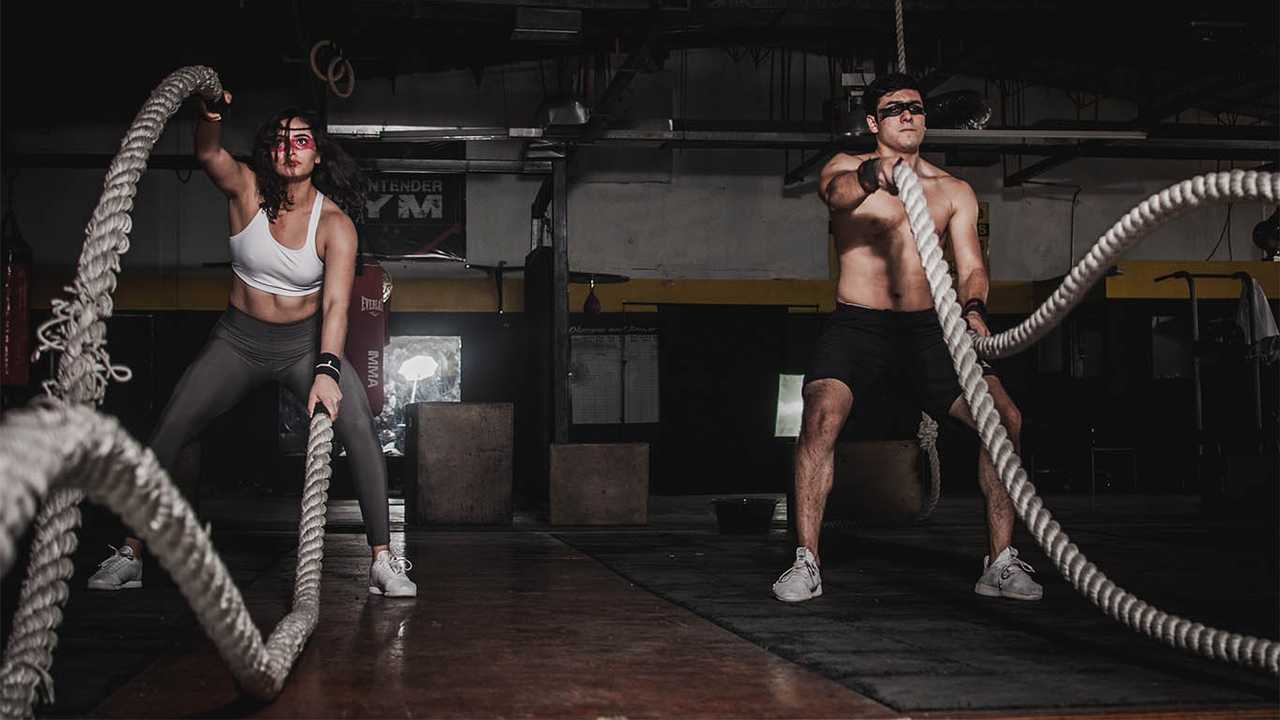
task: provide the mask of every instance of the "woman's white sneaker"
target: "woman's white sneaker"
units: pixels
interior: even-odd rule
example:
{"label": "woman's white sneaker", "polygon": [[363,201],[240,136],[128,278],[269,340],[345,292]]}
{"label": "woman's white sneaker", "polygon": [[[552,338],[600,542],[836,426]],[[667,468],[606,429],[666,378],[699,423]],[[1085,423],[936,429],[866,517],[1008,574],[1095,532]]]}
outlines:
{"label": "woman's white sneaker", "polygon": [[368,590],[371,594],[397,598],[416,597],[417,586],[407,576],[407,571],[412,568],[412,563],[405,558],[396,556],[386,550],[379,552],[370,569]]}
{"label": "woman's white sneaker", "polygon": [[118,549],[109,545],[114,553],[103,561],[88,581],[88,588],[92,590],[109,590],[134,589],[142,587],[142,561],[135,557],[131,546],[126,545]]}

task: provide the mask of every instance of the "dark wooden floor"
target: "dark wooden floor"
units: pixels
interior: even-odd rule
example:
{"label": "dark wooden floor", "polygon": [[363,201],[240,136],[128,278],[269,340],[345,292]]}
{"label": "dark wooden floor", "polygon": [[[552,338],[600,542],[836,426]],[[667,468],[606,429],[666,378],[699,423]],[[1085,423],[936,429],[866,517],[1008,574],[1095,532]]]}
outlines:
{"label": "dark wooden floor", "polygon": [[[359,536],[330,536],[326,550],[321,622],[283,694],[272,704],[257,707],[242,702],[224,666],[207,642],[179,655],[162,658],[107,699],[93,714],[110,717],[245,716],[284,717],[757,717],[894,717],[895,713],[819,675],[769,653],[626,582],[587,557],[542,533],[431,533],[428,542],[409,542],[421,592],[416,601],[371,597],[365,590],[367,550]],[[291,580],[286,562],[248,588],[257,620],[267,627],[284,613]]]}
{"label": "dark wooden floor", "polygon": [[[1089,718],[1278,717],[1275,678],[1181,656],[1088,615],[1066,585],[1039,561],[1050,596],[1040,605],[980,604],[971,594],[975,543],[980,557],[981,521],[975,498],[949,499],[929,526],[863,531],[848,548],[832,543],[825,598],[796,608],[769,599],[768,586],[791,548],[784,532],[748,538],[717,535],[704,498],[654,498],[649,529],[551,529],[523,518],[512,530],[402,531],[402,507],[393,508],[395,542],[405,541],[421,594],[414,602],[367,595],[367,552],[354,503],[334,503],[326,549],[321,621],[280,698],[266,706],[245,700],[170,580],[151,567],[143,591],[89,593],[82,585],[103,552],[104,522],[89,513],[54,668],[58,702],[36,709],[43,716],[163,717],[632,717],[782,718],[847,717]],[[1146,592],[1198,582],[1201,590],[1148,598],[1173,610],[1208,610],[1213,621],[1237,612],[1233,629],[1274,631],[1280,606],[1254,551],[1202,534],[1189,499],[1115,498],[1092,513],[1075,497],[1063,513],[1064,525],[1092,547],[1112,578]],[[289,501],[208,503],[215,539],[260,627],[268,631],[287,610],[291,590],[296,510]],[[1230,599],[1205,607],[1203,567],[1216,559],[1231,563]],[[1022,666],[981,658],[992,627]],[[1075,701],[1090,686],[1099,690],[1094,701]],[[1057,661],[1062,663],[1059,693],[1052,685]],[[1063,628],[1039,632],[1061,619]]]}

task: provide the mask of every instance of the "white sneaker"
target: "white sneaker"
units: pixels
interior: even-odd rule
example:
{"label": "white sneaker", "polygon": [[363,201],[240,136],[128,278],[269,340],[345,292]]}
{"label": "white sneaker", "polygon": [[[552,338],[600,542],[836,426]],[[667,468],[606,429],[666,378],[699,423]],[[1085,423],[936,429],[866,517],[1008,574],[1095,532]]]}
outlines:
{"label": "white sneaker", "polygon": [[772,586],[774,596],[784,602],[801,602],[822,596],[821,576],[814,555],[804,546],[796,548],[796,558],[791,568],[784,572]]}
{"label": "white sneaker", "polygon": [[368,591],[372,594],[398,598],[409,597],[416,597],[417,587],[407,576],[407,571],[412,568],[412,563],[405,558],[392,555],[388,550],[380,551],[370,568]]}
{"label": "white sneaker", "polygon": [[109,545],[114,553],[101,563],[97,571],[89,578],[87,586],[92,590],[109,590],[134,589],[142,587],[142,561],[135,557],[131,546],[126,545],[118,549]]}
{"label": "white sneaker", "polygon": [[974,592],[987,597],[1001,597],[1022,600],[1041,600],[1044,589],[1029,576],[1036,571],[1032,566],[1018,558],[1018,551],[1010,545],[993,561],[989,561],[989,556],[984,556],[984,572],[975,585]]}

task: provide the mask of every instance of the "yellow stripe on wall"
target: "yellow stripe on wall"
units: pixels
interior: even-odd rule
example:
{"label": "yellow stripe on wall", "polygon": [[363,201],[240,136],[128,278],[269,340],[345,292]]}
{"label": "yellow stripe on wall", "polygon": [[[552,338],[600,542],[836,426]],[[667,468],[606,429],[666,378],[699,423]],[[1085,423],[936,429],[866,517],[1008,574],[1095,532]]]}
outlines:
{"label": "yellow stripe on wall", "polygon": [[[826,280],[763,279],[756,280],[698,279],[635,279],[625,283],[597,285],[595,289],[604,312],[653,312],[655,303],[792,305],[794,312],[828,312],[834,308],[834,281]],[[122,273],[114,297],[117,311],[218,310],[226,308],[232,274],[225,270],[191,270],[180,273],[136,271]],[[417,279],[395,278],[391,310],[410,312],[497,312],[496,286],[491,278],[442,279]],[[987,306],[996,314],[1029,314],[1034,308],[1032,283],[993,281]],[[48,310],[52,298],[66,296],[62,288],[70,283],[74,273],[67,268],[38,268],[33,275],[31,307]],[[504,278],[504,311],[523,312],[524,283],[522,278]],[[569,298],[570,312],[580,312],[590,287],[572,283]]]}
{"label": "yellow stripe on wall", "polygon": [[[1123,274],[1106,278],[1106,297],[1110,299],[1188,299],[1188,288],[1185,280],[1173,278],[1156,283],[1154,278],[1174,272],[1228,274],[1242,271],[1248,273],[1261,284],[1268,298],[1280,298],[1280,263],[1261,261],[1127,261],[1117,264]],[[1196,279],[1197,296],[1201,299],[1235,299],[1241,296],[1241,282],[1235,279]]]}
{"label": "yellow stripe on wall", "polygon": [[[793,312],[830,311],[834,306],[834,280],[635,279],[625,283],[597,285],[595,290],[604,312],[653,312],[656,303],[790,305]],[[180,273],[133,271],[122,274],[113,298],[117,311],[218,310],[226,308],[232,274],[225,270],[191,270]],[[1106,298],[1129,300],[1160,299],[1187,299],[1186,281],[1174,279],[1155,284],[1154,277],[1181,270],[1197,273],[1220,273],[1247,272],[1259,281],[1270,299],[1280,297],[1280,263],[1261,261],[1128,261],[1118,264],[1124,274],[1105,279]],[[394,291],[391,306],[393,311],[420,312],[497,312],[496,288],[492,278],[440,279],[409,279],[393,277]],[[993,282],[987,303],[994,314],[1027,315],[1035,309],[1033,283],[1021,282]],[[38,267],[33,274],[31,308],[48,310],[54,297],[64,297],[74,274],[70,269]],[[1197,296],[1204,299],[1234,299],[1240,296],[1240,282],[1234,279],[1197,279]],[[524,281],[518,278],[504,278],[504,310],[513,313],[523,312]],[[588,285],[571,284],[569,298],[570,312],[580,312],[589,291]]]}

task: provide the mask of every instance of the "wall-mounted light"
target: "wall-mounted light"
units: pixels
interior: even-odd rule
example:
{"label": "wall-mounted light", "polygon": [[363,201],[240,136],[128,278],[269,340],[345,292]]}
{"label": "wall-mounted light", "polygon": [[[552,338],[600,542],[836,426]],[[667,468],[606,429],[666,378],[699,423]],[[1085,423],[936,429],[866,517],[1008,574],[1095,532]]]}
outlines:
{"label": "wall-mounted light", "polygon": [[416,402],[416,392],[419,381],[432,377],[437,372],[439,365],[435,359],[428,355],[416,355],[403,362],[400,366],[398,372],[402,378],[413,383],[410,402]]}

